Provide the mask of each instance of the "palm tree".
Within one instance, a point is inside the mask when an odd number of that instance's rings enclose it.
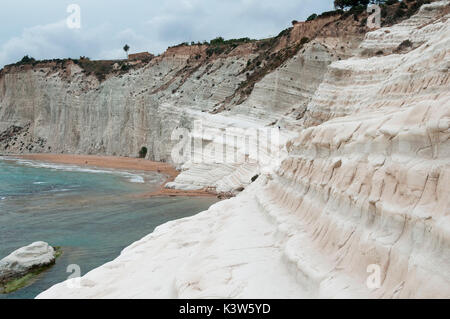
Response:
[[[127,43],[123,48],[123,50],[126,52],[127,56],[127,60],[128,58],[128,52],[130,48]]]

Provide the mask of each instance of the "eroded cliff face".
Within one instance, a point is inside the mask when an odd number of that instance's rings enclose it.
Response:
[[[0,132],[5,132],[0,142],[0,152],[14,154],[39,152],[128,156],[136,157],[143,146],[148,148],[147,159],[172,162],[187,171],[170,187],[191,188],[211,187],[221,192],[235,192],[250,183],[252,177],[260,173],[264,167],[256,156],[250,155],[245,163],[225,163],[213,165],[195,164],[187,158],[175,162],[172,153],[179,140],[174,134],[177,128],[185,128],[192,132],[194,120],[201,121],[208,134],[195,137],[210,149],[226,148],[225,153],[235,152],[236,146],[221,137],[226,129],[244,130],[249,129],[281,128],[281,142],[296,135],[307,106],[327,71],[329,63],[354,55],[364,36],[365,27],[352,17],[338,14],[304,23],[298,23],[274,38],[227,47],[217,53],[206,45],[180,46],[170,48],[162,55],[153,59],[147,64],[123,74],[107,75],[103,82],[69,59],[58,64],[52,63],[6,67],[0,74]],[[257,146],[259,155],[270,153],[273,146]],[[341,25],[341,33],[336,33],[337,25]],[[250,138],[250,144],[258,144]]]
[[[185,110],[189,110],[201,112],[203,107],[208,110],[214,102],[233,92],[239,80],[238,71],[246,62],[245,58],[214,61],[209,67],[214,71],[207,74],[205,65],[194,73],[179,91],[172,93],[181,80],[176,74],[186,66],[186,58],[182,56],[174,56],[155,61],[152,65],[117,77],[113,77],[101,83],[94,77],[84,75],[79,67],[73,64],[67,66],[70,75],[68,79],[62,78],[59,71],[54,72],[46,68],[6,73],[1,80],[0,130],[5,130],[12,125],[23,127],[30,123],[30,134],[45,139],[45,151],[71,153],[104,154],[128,156],[136,156],[142,146],[148,147],[150,159],[168,160],[171,148],[170,137],[172,131],[184,118],[187,123],[192,120]],[[5,150],[15,154],[29,151],[20,144],[10,144]],[[165,89],[160,88],[172,81]],[[204,72],[204,77],[197,79]]]
[[[215,52],[208,52],[208,47],[203,45],[173,47],[144,66],[119,75],[106,76],[106,80],[100,81],[69,60],[59,64],[49,63],[6,67],[0,74],[0,133],[14,126],[28,129],[28,136],[14,136],[10,139],[0,141],[0,153],[16,153],[39,152],[97,154],[136,156],[143,145],[149,149],[148,159],[171,161],[171,151],[175,143],[171,139],[172,130],[180,126],[190,128],[194,119],[202,118],[198,113],[218,113],[216,122],[221,122],[221,116],[245,116],[247,121],[258,120],[262,126],[283,119],[287,113],[293,119],[302,113],[326,71],[327,64],[340,58],[351,56],[364,35],[365,29],[351,17],[336,15],[305,23],[299,23],[276,38],[247,43]],[[323,37],[324,30],[336,30],[336,22],[353,27],[342,31],[341,35],[333,34]],[[331,42],[342,43],[336,51]],[[36,139],[43,140],[43,145],[34,143]],[[309,44],[302,42],[304,38],[313,41]],[[350,40],[342,42],[341,37]]]
[[[257,171],[261,174],[236,197],[219,203],[199,215],[163,225],[153,233],[125,249],[119,258],[83,276],[80,289],[69,289],[62,283],[41,294],[40,298],[69,297],[99,298],[103,297],[260,298],[330,297],[359,298],[429,298],[450,296],[450,204],[448,186],[450,182],[450,92],[449,88],[450,46],[449,2],[441,1],[424,6],[417,15],[397,25],[369,32],[348,60],[332,57],[331,44],[340,45],[332,38],[317,38],[282,66],[259,82],[247,100],[218,114],[205,114],[211,144],[220,142],[214,137],[226,121],[232,126],[267,125],[273,121],[282,126],[280,144],[271,150],[286,146],[286,152],[277,153],[279,164],[262,166],[260,161],[250,161],[236,168],[229,165],[185,163],[186,170],[175,180],[184,186],[192,183],[236,186]],[[271,158],[271,151],[260,148],[265,158]],[[374,47],[384,54],[370,54]]]
[[[303,130],[290,145],[290,156],[268,182],[264,192],[256,195],[263,209],[275,215],[289,226],[286,233],[289,237],[286,253],[291,261],[302,269],[302,262],[313,268],[316,291],[330,297],[335,295],[364,296],[367,265],[375,264],[381,266],[382,282],[381,288],[365,294],[371,297],[401,298],[422,297],[446,297],[450,296],[449,281],[450,244],[449,239],[450,203],[448,197],[450,166],[449,118],[450,114],[449,77],[450,50],[448,16],[429,25],[418,25],[415,32],[429,35],[427,41],[418,48],[407,53],[366,59],[354,59],[333,63],[327,76],[333,79],[333,90],[329,81],[324,82],[310,105],[314,120],[323,124]],[[306,243],[312,244],[314,254],[320,251],[323,258],[316,261],[299,252]],[[322,99],[339,87],[341,93],[331,102]],[[432,6],[423,8],[426,13]],[[322,107],[314,109],[320,102]]]

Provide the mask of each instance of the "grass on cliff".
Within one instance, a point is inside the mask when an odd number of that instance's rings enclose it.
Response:
[[[234,39],[230,39],[226,40],[222,37],[219,36],[209,41],[197,42],[190,42],[192,43],[184,42],[179,44],[171,47],[192,46],[197,46],[204,45],[209,47],[206,50],[207,57],[210,57],[214,55],[219,55],[224,53],[227,54],[235,48],[243,44],[250,43],[258,41],[258,40],[248,38],[248,37]]]
[[[15,279],[3,284],[0,284],[0,294],[7,294],[11,293],[28,286],[35,282],[38,278],[40,274],[41,274],[50,268],[55,264],[52,264],[34,269],[25,275],[19,278]],[[54,247],[55,251],[55,260],[62,255],[62,251],[61,247]]]
[[[78,59],[74,59],[70,58],[64,59],[37,60],[26,55],[20,61],[13,64],[7,65],[7,67],[15,66],[16,67],[24,66],[28,65],[33,67],[38,66],[51,68],[55,71],[59,69],[65,69],[70,61],[82,68],[84,73],[89,76],[92,75],[96,77],[100,82],[105,80],[107,76],[111,74],[116,75],[120,75],[126,73],[130,70],[138,68],[149,62],[152,58],[142,59],[138,64],[131,64],[126,60],[91,60],[87,57],[81,57]]]
[[[90,59],[86,58],[81,58],[77,60],[73,60],[75,64],[79,65],[86,73],[88,75],[94,75],[101,81],[107,78],[105,76],[113,72],[114,68],[115,61],[91,61]]]
[[[382,26],[388,26],[399,22],[417,13],[421,6],[432,2],[432,0],[406,0],[402,1],[394,0],[389,0],[383,1],[384,0],[376,2],[380,5],[381,11],[381,21]],[[339,9],[324,12],[318,15],[317,14],[313,14],[308,17],[306,21],[312,21],[316,19],[321,18],[338,15],[342,15],[343,18],[353,15],[354,19],[358,20],[361,15],[366,15],[367,8],[367,4],[355,2],[356,4],[352,6],[349,6],[347,10]],[[365,17],[360,25],[365,25],[367,21]]]
[[[87,75],[92,75],[96,76],[99,81],[105,80],[107,75],[112,74],[118,75],[126,73],[130,70],[138,67],[149,62],[152,59],[142,59],[140,63],[135,65],[129,64],[127,60],[90,60],[89,58],[81,57],[78,59],[72,59],[73,62],[81,67]],[[117,63],[117,68],[114,67]]]
[[[248,37],[236,39],[232,39],[226,40],[222,37],[218,37],[210,41],[208,45],[210,46],[206,51],[207,56],[212,56],[213,54],[217,54],[217,55],[225,52],[226,51],[230,51],[242,44],[251,43],[251,42],[255,42],[256,40],[248,38]]]

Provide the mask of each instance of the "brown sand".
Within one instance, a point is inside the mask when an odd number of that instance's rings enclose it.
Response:
[[[78,165],[82,167],[105,168],[124,170],[151,171],[160,173],[167,176],[167,180],[163,183],[158,191],[137,195],[135,196],[143,198],[167,196],[186,196],[190,197],[199,196],[218,196],[213,191],[204,189],[205,190],[188,191],[167,189],[163,186],[168,182],[173,181],[179,173],[172,165],[165,163],[149,161],[144,159],[121,157],[106,156],[84,155],[52,154],[31,154],[16,156],[14,157],[30,160],[53,163]]]

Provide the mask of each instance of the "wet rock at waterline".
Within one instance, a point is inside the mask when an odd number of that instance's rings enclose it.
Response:
[[[36,242],[18,249],[0,261],[0,293],[8,293],[17,290],[7,286],[12,282],[28,275],[32,272],[39,272],[54,264],[57,255],[56,250],[47,243],[43,242]],[[24,286],[25,282],[20,285]],[[21,287],[17,287],[18,290]]]

